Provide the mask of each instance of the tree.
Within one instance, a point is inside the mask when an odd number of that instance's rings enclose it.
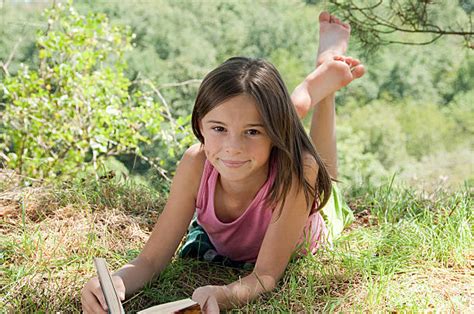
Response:
[[[143,155],[140,144],[149,143],[157,136],[171,150],[176,139],[174,132],[178,126],[163,103],[155,101],[149,91],[159,93],[150,81],[147,88],[142,86],[129,93],[131,82],[124,74],[127,65],[124,58],[125,52],[131,49],[132,34],[128,28],[111,25],[104,14],[81,15],[70,5],[58,4],[46,11],[47,30],[38,32],[37,43],[39,55],[39,69],[30,69],[24,65],[16,75],[8,75],[0,85],[0,142],[0,163],[15,170],[21,174],[37,178],[53,178],[59,175],[70,175],[92,168],[97,173],[100,160],[108,156],[132,153],[146,159],[164,174],[160,166]]]
[[[344,21],[349,22],[365,49],[373,50],[382,45],[394,44],[417,45],[425,45],[430,44],[444,36],[454,36],[462,38],[466,47],[474,50],[472,14],[473,8],[469,1],[459,1],[459,3],[449,0],[440,1],[426,0],[392,0],[388,1],[378,0],[365,1],[355,0],[330,0],[336,12]]]

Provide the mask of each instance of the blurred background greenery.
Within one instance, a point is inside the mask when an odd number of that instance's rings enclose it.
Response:
[[[25,184],[31,184],[30,178],[68,177],[113,170],[159,190],[164,190],[182,153],[195,140],[191,135],[188,122],[199,83],[205,74],[231,56],[242,55],[268,59],[279,69],[290,91],[313,69],[317,42],[319,12],[325,9],[345,17],[348,9],[338,4],[352,1],[175,1],[167,0],[126,2],[116,1],[77,1],[60,5],[51,1],[0,1],[0,100],[0,167],[12,169],[25,176]],[[457,188],[465,182],[473,183],[474,119],[474,51],[464,36],[443,36],[428,45],[389,44],[364,35],[362,27],[356,26],[348,54],[363,60],[368,73],[337,94],[339,160],[341,180],[346,186],[377,185],[396,175],[397,180],[426,189],[442,186]],[[442,0],[429,6],[429,23],[443,27],[447,25],[463,25],[473,16],[470,2]],[[426,40],[426,34],[394,33],[391,37],[399,41]],[[392,19],[388,6],[379,11]],[[367,44],[367,38],[374,39],[373,47]]]

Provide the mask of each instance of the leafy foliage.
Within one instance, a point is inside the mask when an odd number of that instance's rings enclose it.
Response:
[[[378,100],[361,107],[352,108],[348,107],[340,109],[340,118],[338,122],[338,151],[341,179],[346,182],[357,185],[369,184],[379,184],[385,181],[386,177],[398,172],[404,172],[414,168],[421,168],[417,173],[411,173],[411,176],[426,172],[431,165],[426,164],[427,156],[438,156],[443,152],[448,152],[472,150],[473,146],[472,138],[474,134],[472,127],[474,112],[470,100],[472,96],[472,92],[463,97],[460,93],[449,106],[443,107],[429,103],[410,101]],[[458,166],[453,161],[452,170]],[[467,174],[464,179],[469,179]]]
[[[149,176],[150,162],[172,174],[181,153],[193,140],[188,130],[189,116],[200,79],[210,70],[230,56],[241,55],[266,58],[276,65],[290,90],[313,69],[317,40],[317,13],[324,9],[322,1],[272,1],[271,5],[263,2],[239,1],[190,2],[164,1],[137,3],[98,1],[92,6],[86,2],[75,2],[77,13],[99,12],[107,15],[109,28],[129,24],[129,28],[117,27],[130,37],[119,61],[115,50],[107,52],[107,62],[100,61],[96,70],[102,71],[102,64],[106,64],[113,73],[114,84],[104,93],[103,102],[109,102],[108,97],[114,97],[114,108],[122,112],[108,123],[117,123],[103,136],[119,143],[110,133],[112,128],[133,133],[126,123],[135,124],[123,112],[148,106],[154,110],[156,121],[146,120],[147,113],[137,114],[140,138],[124,150],[108,140],[99,141],[103,147],[113,149],[104,154],[97,147],[97,160],[112,155],[126,165],[130,176]],[[337,93],[338,119],[338,138],[341,178],[350,183],[381,182],[385,176],[407,168],[407,163],[420,163],[429,155],[438,156],[445,150],[451,153],[460,146],[462,151],[472,149],[472,85],[474,64],[471,50],[461,48],[461,37],[446,36],[427,46],[404,46],[400,45],[380,46],[369,58],[361,45],[355,25],[348,54],[361,59],[367,67],[367,74]],[[39,79],[46,77],[40,64],[48,64],[37,57],[44,48],[29,41],[31,31],[40,19],[30,10],[17,10],[17,6],[7,5],[0,11],[7,27],[0,30],[0,61],[6,63],[16,42],[12,34],[21,33],[22,41],[8,66],[12,77],[3,81],[19,80],[25,70],[17,71],[23,61],[27,66],[29,75],[37,74]],[[465,2],[442,2],[429,2],[429,20],[445,27],[455,21],[462,24],[469,12]],[[89,167],[88,162],[94,160],[91,147],[83,149],[81,167]],[[15,153],[16,142],[9,140],[3,152]],[[393,33],[395,39],[421,39],[421,35],[410,36]],[[390,14],[390,10],[384,2],[376,13]],[[58,99],[53,83],[51,91],[45,90],[45,94]],[[3,94],[4,110],[11,97]],[[15,26],[15,21],[22,21],[24,31]],[[117,61],[123,65],[120,70],[112,64]],[[2,133],[11,126],[4,122]],[[25,86],[32,83],[30,79],[24,79]],[[101,104],[102,112],[109,107]],[[69,61],[62,66],[71,66]],[[5,90],[0,88],[0,97]],[[67,167],[76,167],[64,162]]]
[[[38,34],[37,44],[39,49],[40,69],[32,70],[25,66],[14,76],[6,78],[2,83],[4,109],[1,113],[1,148],[4,152],[1,156],[6,165],[21,174],[42,178],[73,174],[87,169],[91,164],[96,172],[102,157],[132,152],[142,157],[140,143],[150,143],[150,135],[162,134],[160,139],[173,146],[173,121],[164,119],[165,108],[145,92],[137,89],[131,94],[128,90],[132,82],[123,74],[127,66],[124,57],[125,52],[131,49],[131,34],[130,29],[111,25],[104,14],[80,15],[72,6],[59,4],[46,11],[48,31]]]

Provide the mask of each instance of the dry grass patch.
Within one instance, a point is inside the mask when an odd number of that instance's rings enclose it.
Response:
[[[95,273],[92,264],[92,256],[105,256],[111,263],[114,269],[136,254],[148,237],[148,231],[151,227],[149,221],[156,219],[162,202],[160,198],[155,199],[155,208],[148,203],[153,198],[141,199],[135,203],[137,210],[142,210],[141,215],[129,214],[123,204],[117,208],[104,207],[107,197],[113,197],[112,192],[114,185],[103,184],[101,190],[93,192],[93,196],[102,199],[102,203],[91,204],[89,195],[70,201],[62,197],[76,191],[60,190],[53,188],[27,188],[3,191],[0,196],[2,206],[1,225],[2,282],[0,306],[8,311],[38,311],[76,311],[80,308],[78,294],[85,281]],[[147,210],[143,210],[143,201],[147,202],[145,206]],[[129,200],[125,206],[133,206]],[[106,190],[108,194],[100,193]],[[122,199],[129,197],[125,194]]]

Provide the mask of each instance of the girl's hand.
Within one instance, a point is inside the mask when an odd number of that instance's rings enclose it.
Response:
[[[84,313],[107,313],[108,307],[103,293],[100,286],[100,282],[96,276],[88,281],[81,291],[81,297],[82,309]],[[112,276],[112,281],[115,288],[117,292],[119,298],[122,302],[125,298],[125,287],[122,278],[118,276]]]
[[[215,294],[217,287],[208,285],[208,286],[199,287],[193,292],[192,299],[200,304],[202,312],[207,314],[211,314],[220,313],[218,303]]]

